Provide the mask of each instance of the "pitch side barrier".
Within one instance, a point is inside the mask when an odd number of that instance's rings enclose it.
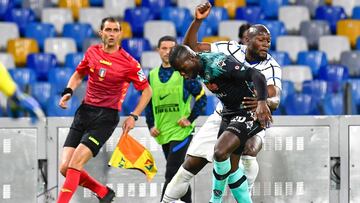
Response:
[[[360,154],[360,120],[360,116],[274,116],[274,125],[267,131],[263,148],[258,157],[260,171],[253,190],[253,201],[267,203],[302,203],[306,202],[321,203],[326,202],[333,203],[360,202],[360,159],[356,155]],[[7,118],[0,118],[0,203],[25,203],[42,202],[50,203],[55,202],[59,190],[64,180],[58,171],[59,163],[63,144],[73,117],[51,117],[39,122],[34,125],[26,118],[15,120]],[[154,203],[159,201],[164,181],[165,161],[161,148],[150,135],[143,116],[139,119],[130,134],[151,151],[156,161],[158,172],[151,182],[147,182],[145,176],[137,170],[128,170],[108,167],[107,163],[116,145],[121,132],[121,123],[126,119],[122,116],[119,126],[95,159],[91,160],[86,166],[86,170],[100,181],[113,188],[116,193],[116,202],[139,202]],[[193,202],[197,203],[208,202],[210,197],[212,164],[208,164],[192,181]],[[79,187],[71,202],[82,203],[94,203],[99,201],[89,190]],[[201,117],[196,120],[196,131],[205,122],[206,117]],[[227,190],[224,200],[225,203],[235,202]]]

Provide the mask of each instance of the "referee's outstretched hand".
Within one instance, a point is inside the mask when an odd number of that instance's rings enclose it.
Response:
[[[67,107],[67,101],[71,98],[71,94],[69,93],[67,94],[66,94],[63,96],[61,98],[59,102],[59,106],[64,109],[68,108]]]
[[[122,126],[122,128],[124,132],[128,132],[134,128],[135,126],[135,121],[133,117],[129,116],[124,122]]]
[[[208,2],[204,3],[203,3],[197,6],[195,12],[195,16],[197,20],[202,20],[206,18],[209,14],[211,9],[211,4]]]

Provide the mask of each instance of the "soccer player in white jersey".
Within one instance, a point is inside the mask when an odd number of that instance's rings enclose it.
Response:
[[[249,28],[245,42],[247,46],[241,45],[235,41],[221,41],[210,44],[197,42],[197,32],[202,22],[209,14],[212,6],[208,2],[198,6],[196,10],[195,18],[189,28],[184,39],[184,44],[188,45],[195,51],[201,51],[222,52],[228,55],[234,56],[240,63],[244,63],[248,66],[258,69],[265,77],[267,81],[268,95],[267,102],[271,110],[275,110],[278,106],[280,102],[281,84],[281,69],[279,65],[268,53],[271,37],[267,28],[262,25],[254,25]],[[194,137],[187,152],[187,157],[182,165],[167,187],[163,200],[163,202],[170,202],[178,199],[185,194],[190,184],[190,180],[208,163],[213,161],[214,146],[217,140],[217,133],[220,126],[222,105],[219,103],[213,114],[209,116],[205,123]],[[259,169],[256,157],[262,147],[265,131],[262,131],[245,142],[245,150],[241,157],[242,161],[250,188],[252,187],[258,173]],[[257,104],[256,98],[245,98],[244,105],[250,109],[255,109]],[[240,156],[233,159],[231,172],[233,172],[238,168]]]

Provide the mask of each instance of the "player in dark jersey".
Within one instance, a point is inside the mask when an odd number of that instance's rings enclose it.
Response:
[[[224,106],[222,113],[222,121],[218,135],[219,137],[214,150],[213,190],[211,202],[220,202],[230,173],[231,166],[230,159],[234,152],[238,157],[242,153],[246,140],[262,130],[272,122],[272,118],[270,110],[266,103],[267,95],[266,81],[264,76],[258,70],[244,66],[237,61],[234,57],[226,55],[222,53],[201,53],[197,54],[188,47],[184,45],[179,45],[174,48],[170,54],[170,64],[186,78],[195,78],[199,75],[208,89],[218,97]],[[232,177],[236,179],[230,187],[242,188],[240,193],[236,198],[238,202],[251,202],[248,189],[246,178],[241,168],[238,168]],[[256,89],[257,105],[255,112],[248,109],[242,104],[245,97],[254,97],[255,93],[253,87]]]
[[[59,104],[61,108],[66,108],[66,103],[71,97],[73,92],[81,83],[84,77],[88,75],[86,95],[81,105],[76,112],[68,135],[65,142],[60,165],[60,173],[66,177],[66,179],[58,197],[58,203],[68,203],[75,192],[78,185],[88,188],[97,195],[101,203],[110,203],[115,196],[115,192],[97,181],[84,170],[84,166],[91,158],[96,156],[100,149],[112,134],[118,124],[119,120],[118,112],[120,109],[130,83],[131,81],[137,90],[142,91],[141,97],[135,109],[123,123],[123,131],[127,132],[135,127],[135,122],[151,98],[152,92],[145,76],[138,62],[125,51],[121,48],[119,44],[122,35],[120,24],[116,19],[110,17],[102,20],[99,35],[102,40],[102,44],[91,46],[86,52],[84,58],[80,63],[68,83],[62,94]]]

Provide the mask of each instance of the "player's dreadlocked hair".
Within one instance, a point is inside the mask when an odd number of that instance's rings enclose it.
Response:
[[[177,71],[182,71],[180,70],[179,70],[181,62],[182,61],[184,61],[188,55],[190,50],[187,46],[183,45],[175,45],[177,46],[173,47],[169,54],[169,62],[172,67]]]

